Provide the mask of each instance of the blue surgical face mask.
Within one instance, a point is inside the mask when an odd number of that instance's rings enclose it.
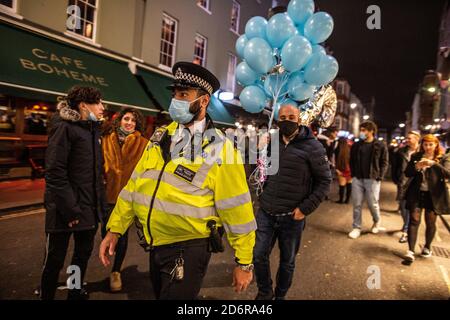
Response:
[[[186,101],[180,100],[173,98],[170,105],[169,109],[169,113],[172,119],[173,120],[178,123],[183,124],[187,124],[191,122],[195,115],[196,114],[193,114],[189,111],[191,104],[201,98],[202,97],[200,97],[190,102]]]
[[[90,112],[88,118],[88,120],[95,122],[99,121],[98,119],[93,112]]]
[[[360,139],[362,140],[366,140],[367,139],[367,135],[364,133],[360,133]]]

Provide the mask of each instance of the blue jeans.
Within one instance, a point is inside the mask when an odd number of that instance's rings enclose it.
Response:
[[[404,224],[403,225],[402,231],[405,232],[409,231],[408,230],[409,223],[410,219],[410,211],[407,209],[406,204],[406,200],[400,200],[399,204],[400,204],[401,215],[403,219]]]
[[[256,243],[254,249],[254,256],[255,274],[259,293],[265,295],[269,296],[273,294],[273,285],[270,268],[270,255],[277,239],[280,251],[280,261],[276,279],[275,297],[284,297],[291,286],[294,274],[296,256],[299,250],[302,232],[305,226],[305,220],[299,221],[294,220],[292,216],[285,216],[281,217],[271,216],[261,209],[257,213],[256,219],[258,228],[256,232]]]
[[[368,206],[372,216],[374,223],[380,222],[380,215],[379,198],[381,186],[381,181],[377,181],[372,179],[360,179],[354,178],[353,181],[352,199],[353,201],[353,228],[361,229],[362,219],[362,207],[364,198],[367,200]]]

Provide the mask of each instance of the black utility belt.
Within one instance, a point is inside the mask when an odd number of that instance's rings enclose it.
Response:
[[[153,250],[169,248],[184,247],[206,246],[209,244],[209,238],[201,238],[199,239],[195,239],[168,244],[159,246],[155,246],[154,245]]]

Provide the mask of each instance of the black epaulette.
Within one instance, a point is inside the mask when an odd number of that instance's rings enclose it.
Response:
[[[161,141],[166,137],[168,129],[165,127],[161,127],[157,128],[150,139],[150,141],[154,144],[161,144]]]

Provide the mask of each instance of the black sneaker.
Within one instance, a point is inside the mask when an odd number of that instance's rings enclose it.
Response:
[[[256,295],[255,300],[273,300],[274,296],[273,292],[268,294],[266,293],[264,293],[258,292],[257,297]]]

